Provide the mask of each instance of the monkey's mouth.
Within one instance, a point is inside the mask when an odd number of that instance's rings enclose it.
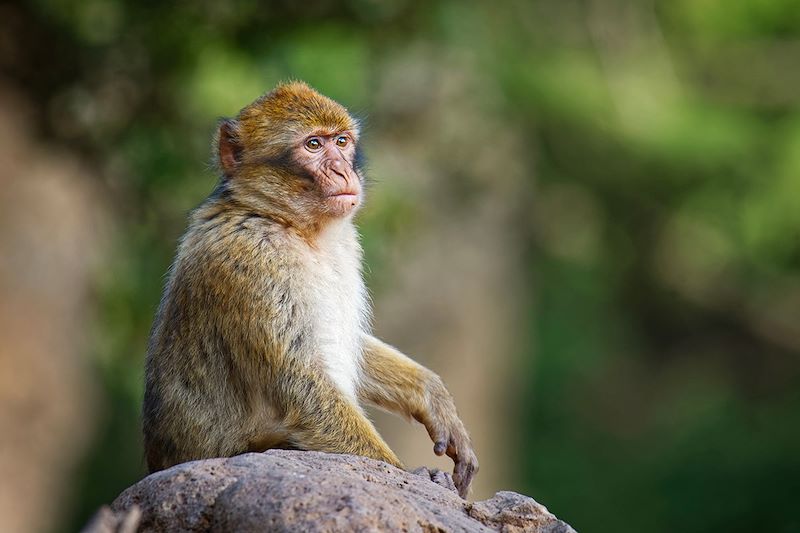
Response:
[[[340,189],[331,191],[326,195],[326,199],[339,201],[356,200],[359,198],[359,191],[356,189],[349,186],[345,186]]]
[[[326,196],[326,202],[331,210],[338,213],[343,214],[347,213],[358,206],[360,202],[359,194],[349,191],[342,191]]]

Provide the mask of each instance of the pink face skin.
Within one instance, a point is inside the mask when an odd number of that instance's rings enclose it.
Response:
[[[355,154],[355,144],[351,131],[331,133],[316,133],[304,138],[301,145],[296,152],[296,160],[314,179],[322,194],[325,212],[331,216],[342,217],[352,212],[361,202],[361,183],[353,165]]]

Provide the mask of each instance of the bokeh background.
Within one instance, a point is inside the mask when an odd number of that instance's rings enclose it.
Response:
[[[230,115],[282,79],[304,79],[363,118],[371,184],[361,219],[377,332],[444,376],[472,433],[483,466],[473,496],[484,499],[500,488],[529,493],[581,532],[800,531],[796,500],[800,492],[800,5],[791,0],[540,0],[489,2],[401,0],[278,1],[32,0],[0,7],[0,531],[76,531],[97,508],[144,475],[139,417],[145,344],[166,271],[190,210],[211,191],[217,179],[209,165],[209,142],[217,117]],[[375,413],[380,429],[409,465],[437,464],[423,428]]]

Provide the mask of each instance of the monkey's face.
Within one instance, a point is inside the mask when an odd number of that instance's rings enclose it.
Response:
[[[362,189],[360,179],[355,167],[355,134],[351,131],[322,131],[318,130],[307,136],[294,148],[293,161],[301,168],[300,177],[311,181],[317,190],[321,207],[330,216],[337,217],[346,216],[356,209],[361,201]]]
[[[216,142],[220,167],[233,188],[240,193],[239,199],[247,201],[249,206],[280,210],[283,215],[289,215],[306,222],[350,216],[362,202],[362,180],[357,163],[358,124],[341,105],[315,91],[302,82],[281,85],[242,110],[236,118],[221,121]]]

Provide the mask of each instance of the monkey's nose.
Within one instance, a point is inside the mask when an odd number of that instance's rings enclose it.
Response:
[[[341,177],[346,179],[346,164],[343,160],[339,159],[334,159],[329,162],[329,167],[333,172],[337,174]]]

